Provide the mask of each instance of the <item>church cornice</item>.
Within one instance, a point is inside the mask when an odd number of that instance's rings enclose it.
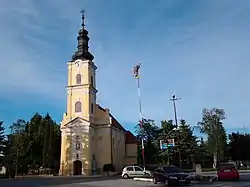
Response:
[[[78,85],[66,86],[67,91],[68,90],[75,89],[79,89],[79,90],[87,88],[94,92],[95,93],[99,92],[98,91],[96,88],[91,85],[87,84],[80,84]]]
[[[73,65],[78,63],[91,65],[91,69],[92,67],[95,71],[97,68],[97,67],[93,61],[87,60],[82,60],[78,59],[74,61],[68,61],[67,64],[69,65]]]

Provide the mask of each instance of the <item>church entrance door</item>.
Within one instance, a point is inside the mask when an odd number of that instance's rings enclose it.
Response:
[[[73,175],[81,175],[82,173],[82,162],[78,160],[77,160],[73,162]]]

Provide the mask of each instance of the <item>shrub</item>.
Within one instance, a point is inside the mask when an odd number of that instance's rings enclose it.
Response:
[[[115,168],[113,164],[111,163],[107,164],[104,164],[103,167],[103,172],[115,172]]]

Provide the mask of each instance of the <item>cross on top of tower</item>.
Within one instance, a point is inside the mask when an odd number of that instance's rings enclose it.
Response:
[[[88,43],[89,41],[88,32],[85,28],[84,26],[85,26],[84,20],[85,18],[85,10],[81,10],[82,18],[82,27],[79,31],[77,39],[78,43],[77,47],[77,51],[72,55],[72,60],[78,60],[76,59],[87,60],[91,60],[91,62],[94,58],[94,56],[89,52],[88,47],[89,49]]]
[[[85,10],[83,8],[80,13],[82,14],[82,27],[86,26],[85,25],[84,21],[85,17]]]

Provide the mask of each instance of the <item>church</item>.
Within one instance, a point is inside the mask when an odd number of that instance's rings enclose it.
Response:
[[[116,171],[121,171],[122,167],[126,165],[133,165],[137,163],[137,139],[131,132],[126,130],[116,119],[110,112],[110,110],[102,107],[96,103],[97,92],[96,83],[96,71],[97,67],[94,62],[94,57],[89,51],[89,41],[88,32],[85,27],[84,18],[84,14],[82,14],[82,24],[77,39],[78,43],[77,50],[73,55],[71,60],[67,63],[68,68],[67,101],[66,113],[64,113],[60,128],[61,130],[61,148],[60,171],[60,175],[64,176],[81,175],[94,175],[102,172],[103,165],[112,163],[115,167]]]

